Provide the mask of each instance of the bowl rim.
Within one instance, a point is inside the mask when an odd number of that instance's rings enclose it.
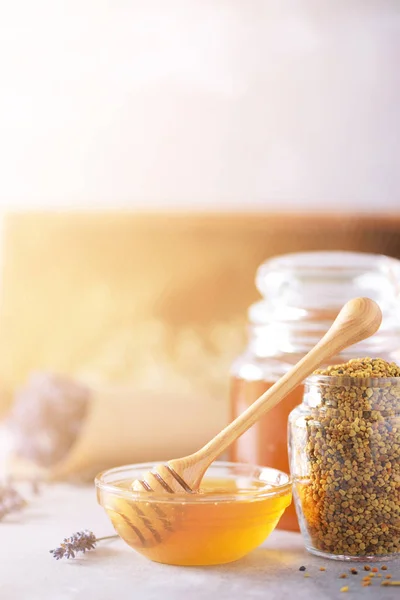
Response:
[[[260,474],[268,474],[275,477],[282,476],[287,480],[281,484],[266,483],[266,487],[257,488],[252,492],[240,492],[221,494],[193,494],[196,500],[190,500],[191,494],[185,493],[163,494],[128,490],[125,490],[111,483],[104,482],[106,475],[122,473],[135,469],[149,470],[168,461],[153,461],[155,462],[137,463],[123,465],[102,471],[94,479],[97,490],[128,499],[142,502],[172,503],[219,503],[246,502],[259,500],[282,495],[292,491],[292,477],[283,471],[269,467],[240,462],[214,461],[207,472],[214,467],[231,469],[235,468],[248,470],[249,474],[258,470]]]

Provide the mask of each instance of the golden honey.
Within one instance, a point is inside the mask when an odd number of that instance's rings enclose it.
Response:
[[[99,490],[99,501],[106,511],[116,531],[130,546],[151,560],[163,563],[179,565],[209,565],[226,563],[239,559],[261,544],[275,528],[284,511],[291,501],[291,486],[288,476],[284,485],[272,485],[254,478],[245,477],[231,478],[205,477],[200,493],[189,496],[166,496],[164,501],[129,500],[132,478],[113,482],[113,491]],[[278,471],[270,470],[273,474]]]
[[[287,447],[287,423],[290,412],[297,406],[301,404],[304,390],[304,385],[299,385],[281,402],[262,417],[243,435],[237,439],[230,449],[230,460],[237,462],[248,462],[253,464],[266,465],[289,473],[289,465]],[[247,381],[241,378],[233,377],[231,383],[231,407],[232,419],[237,417],[275,383],[271,381]],[[294,503],[286,510],[277,528],[294,531],[299,529]]]

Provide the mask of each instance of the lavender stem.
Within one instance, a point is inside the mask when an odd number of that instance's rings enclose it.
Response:
[[[101,537],[100,538],[96,538],[97,543],[98,542],[110,539],[115,539],[119,537],[118,534],[113,534],[113,535]]]

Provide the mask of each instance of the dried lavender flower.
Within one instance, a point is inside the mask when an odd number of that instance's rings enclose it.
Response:
[[[0,485],[0,520],[10,513],[16,512],[20,510],[24,507],[26,503],[24,499],[16,489],[9,484],[7,485]]]
[[[82,530],[84,531],[77,532],[70,537],[64,539],[60,546],[50,551],[50,552],[57,561],[63,558],[75,558],[76,554],[80,552],[84,553],[87,551],[95,549],[97,542],[108,539],[118,538],[118,535],[107,536],[98,539],[93,532],[89,530]]]

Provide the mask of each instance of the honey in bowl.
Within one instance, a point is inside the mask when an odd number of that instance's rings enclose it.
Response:
[[[96,482],[99,503],[104,507],[116,531],[127,544],[151,560],[162,563],[178,565],[211,565],[227,563],[240,559],[261,544],[273,531],[286,508],[291,502],[291,483],[288,475],[277,470],[247,465],[216,462],[208,469],[199,492],[190,495],[166,494],[156,496],[147,492],[132,492],[130,488],[133,480],[152,468],[152,464],[127,466],[107,471],[97,477]]]

